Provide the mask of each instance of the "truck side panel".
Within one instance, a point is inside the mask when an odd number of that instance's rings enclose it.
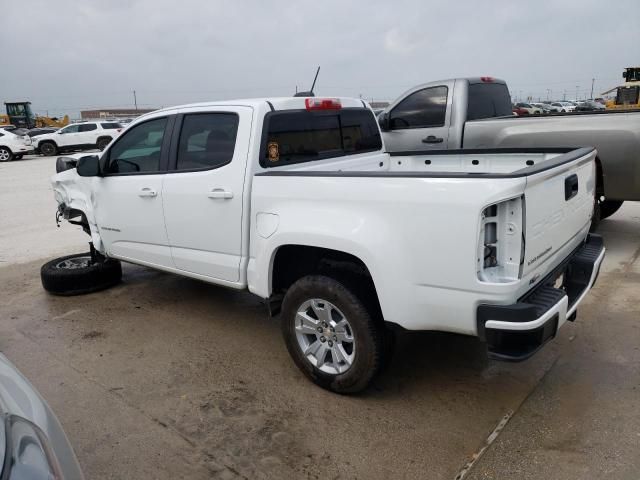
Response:
[[[543,117],[491,119],[465,122],[463,148],[516,147],[545,147],[592,146],[596,148],[602,165],[604,188],[607,199],[632,200],[640,200],[640,113],[605,113],[607,114],[554,116]]]

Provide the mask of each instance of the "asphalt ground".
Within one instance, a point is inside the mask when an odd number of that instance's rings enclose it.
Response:
[[[22,160],[0,165],[0,348],[44,395],[62,422],[88,478],[123,479],[231,478],[452,479],[458,476],[477,479],[543,478],[547,479],[640,478],[640,343],[638,298],[640,275],[640,204],[628,203],[601,227],[608,251],[598,283],[578,311],[578,320],[563,327],[557,338],[530,360],[516,364],[487,361],[483,345],[473,338],[439,333],[400,334],[392,363],[366,392],[357,396],[336,396],[313,385],[295,368],[282,343],[277,320],[269,319],[265,305],[255,296],[127,264],[122,284],[104,292],[76,297],[54,297],[42,291],[38,268],[49,258],[87,250],[87,235],[67,223],[57,228],[54,221],[55,205],[48,180],[55,170],[55,158],[27,157]]]

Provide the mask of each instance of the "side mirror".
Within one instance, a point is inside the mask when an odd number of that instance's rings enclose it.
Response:
[[[389,113],[387,112],[383,112],[379,114],[378,118],[378,122],[381,130],[384,131],[388,131],[390,130],[390,126]]]
[[[56,172],[58,173],[75,168],[76,168],[77,164],[77,160],[73,158],[67,157],[59,157],[56,161]]]
[[[96,155],[91,155],[89,156],[84,156],[78,159],[76,169],[79,176],[90,177],[101,176],[99,157]]]

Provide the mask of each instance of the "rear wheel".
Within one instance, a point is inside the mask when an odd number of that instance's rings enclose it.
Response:
[[[7,162],[12,160],[13,156],[12,151],[5,147],[0,147],[0,162]]]
[[[288,350],[296,364],[308,378],[323,388],[339,393],[354,393],[364,389],[378,372],[383,363],[385,354],[388,350],[384,340],[384,326],[372,309],[366,306],[366,299],[361,298],[344,283],[325,275],[310,275],[297,280],[288,290],[283,302],[281,324],[283,336]]]
[[[90,252],[57,258],[41,266],[41,279],[44,289],[53,294],[68,296],[90,293],[108,288],[120,282],[122,274],[120,262],[111,258],[103,261],[93,261]]]
[[[605,200],[600,203],[600,220],[605,219],[611,216],[617,212],[621,207],[624,201],[612,200]]]
[[[42,154],[46,156],[55,156],[58,152],[57,146],[52,142],[42,142],[39,147]]]

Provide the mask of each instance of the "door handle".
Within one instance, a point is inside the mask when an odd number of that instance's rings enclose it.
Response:
[[[567,201],[572,198],[578,194],[579,187],[579,183],[577,174],[573,174],[565,178],[565,200]]]
[[[443,138],[434,136],[435,135],[430,135],[423,139],[422,138],[422,142],[425,143],[443,143]]]
[[[227,191],[221,188],[217,188],[208,193],[208,197],[214,199],[231,199],[233,198],[233,194],[231,191]]]
[[[151,188],[145,187],[140,190],[138,195],[141,197],[155,197],[157,196],[157,192]]]

